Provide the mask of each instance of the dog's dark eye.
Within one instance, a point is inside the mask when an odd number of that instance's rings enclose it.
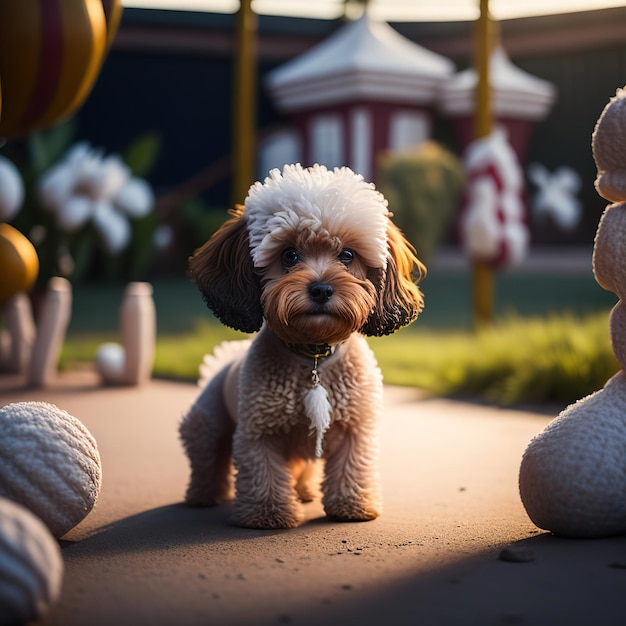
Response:
[[[282,252],[281,257],[281,261],[284,267],[293,267],[299,262],[300,258],[298,252],[295,248],[287,248]]]
[[[352,250],[346,248],[341,251],[337,257],[339,261],[345,265],[349,265],[353,260],[354,258],[354,254]]]

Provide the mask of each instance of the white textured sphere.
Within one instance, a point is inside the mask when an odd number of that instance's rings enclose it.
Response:
[[[63,564],[58,544],[43,523],[25,508],[4,498],[0,498],[0,625],[19,624],[41,618],[59,596],[63,577]]]
[[[111,342],[107,342],[98,347],[95,358],[96,367],[105,382],[116,382],[120,380],[124,373],[125,365],[125,350],[119,343]]]
[[[41,518],[55,537],[60,537],[79,523],[92,509],[97,499],[101,485],[101,462],[95,439],[80,421],[52,404],[41,402],[22,402],[5,405],[0,411],[0,495],[19,503]]]
[[[540,528],[548,530],[558,535],[574,537],[601,537],[626,533],[626,376],[621,370],[599,391],[571,405],[541,433],[532,440],[525,451],[520,468],[519,483],[521,499],[531,520]]]

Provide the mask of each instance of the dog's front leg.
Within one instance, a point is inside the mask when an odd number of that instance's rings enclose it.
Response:
[[[377,442],[374,429],[360,428],[357,433],[348,425],[342,433],[336,433],[326,455],[325,476],[322,486],[323,494],[323,506],[328,517],[340,521],[365,521],[374,519],[379,516],[382,508],[380,494],[378,472],[378,455]]]
[[[233,441],[233,457],[237,472],[236,477],[233,522],[242,527],[268,529],[291,528],[299,525],[303,517],[303,510],[296,497],[293,478],[285,457],[284,443],[281,437],[268,435],[254,436],[237,429]]]

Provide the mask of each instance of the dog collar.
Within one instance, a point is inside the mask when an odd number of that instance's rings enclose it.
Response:
[[[328,344],[295,344],[287,343],[286,345],[291,351],[300,356],[318,361],[329,357],[334,354],[336,347]]]

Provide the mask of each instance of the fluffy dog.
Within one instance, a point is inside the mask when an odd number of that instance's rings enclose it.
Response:
[[[382,512],[377,467],[377,426],[382,410],[382,375],[364,336],[387,335],[412,322],[424,306],[417,284],[426,271],[397,227],[391,222],[386,200],[376,189],[346,167],[331,171],[317,165],[307,170],[298,164],[271,171],[269,177],[252,185],[244,204],[231,211],[232,217],[190,258],[190,271],[208,306],[224,324],[245,332],[258,332],[252,341],[232,342],[205,359],[206,386],[180,425],[180,434],[192,468],[185,502],[197,506],[212,506],[233,497],[232,461],[236,470],[233,521],[240,526],[267,529],[296,527],[304,517],[300,501],[311,501],[311,461],[324,457],[323,504],[327,517],[340,521],[372,520]]]

